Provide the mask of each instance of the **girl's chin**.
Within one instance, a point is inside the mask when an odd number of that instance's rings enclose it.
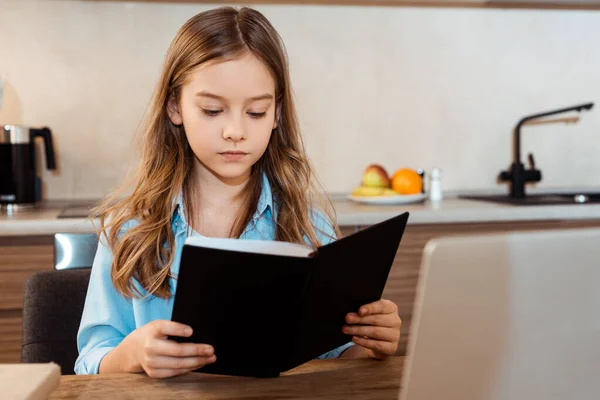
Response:
[[[244,180],[250,176],[251,168],[239,165],[237,166],[233,166],[229,165],[231,166],[227,166],[219,168],[215,168],[213,171],[223,180],[231,181]]]

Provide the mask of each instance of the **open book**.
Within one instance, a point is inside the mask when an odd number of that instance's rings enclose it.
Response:
[[[410,214],[404,213],[315,249],[287,242],[196,237],[187,238],[183,247],[172,316],[171,320],[192,326],[194,333],[190,338],[171,337],[177,341],[209,344],[214,347],[217,360],[214,364],[201,368],[197,372],[262,377],[273,377],[351,341],[351,337],[341,332],[348,312],[357,312],[359,307],[380,299]]]
[[[310,257],[314,254],[314,250],[307,246],[288,242],[245,239],[217,238],[213,238],[201,236],[193,236],[186,239],[185,244],[192,246],[210,248],[222,250],[270,255],[276,255],[296,257]]]

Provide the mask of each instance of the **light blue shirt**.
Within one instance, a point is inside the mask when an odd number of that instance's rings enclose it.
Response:
[[[75,364],[75,374],[97,374],[102,357],[114,348],[132,331],[154,320],[171,320],[174,296],[167,299],[151,296],[140,298],[127,299],[117,292],[111,281],[110,272],[113,254],[101,239],[94,260],[88,290],[77,339],[79,354]],[[277,211],[269,182],[265,175],[257,210],[240,238],[248,239],[275,240],[275,220]],[[181,196],[172,219],[172,228],[175,238],[174,259],[171,266],[172,275],[177,276],[180,264],[181,250],[189,230],[183,211]],[[330,223],[318,213],[313,220],[319,240],[324,244],[331,242],[335,235]],[[354,343],[350,342],[318,357],[319,358],[336,358]],[[170,277],[171,295],[175,293],[177,280]],[[130,228],[135,225],[136,221],[129,221],[123,227],[122,231]],[[136,281],[136,286],[144,296],[147,293]]]

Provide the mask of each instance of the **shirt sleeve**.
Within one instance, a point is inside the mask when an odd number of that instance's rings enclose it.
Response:
[[[339,358],[342,353],[349,348],[355,345],[355,343],[353,342],[349,342],[328,352],[318,357],[317,358],[317,359],[338,358]]]
[[[313,225],[314,225],[317,237],[323,246],[324,245],[329,244],[337,239],[333,224],[322,214],[318,212],[313,212]],[[351,341],[345,344],[319,356],[318,359],[335,358],[339,358],[343,352],[356,344]]]
[[[135,320],[131,300],[124,297],[115,289],[110,276],[110,271],[113,255],[104,239],[98,241],[98,248],[94,259],[83,312],[77,337],[78,356],[74,369],[76,374],[98,374],[100,362],[107,353],[113,349],[131,332],[135,329]]]

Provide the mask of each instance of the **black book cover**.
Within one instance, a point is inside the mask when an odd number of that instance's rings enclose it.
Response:
[[[369,227],[302,255],[290,255],[255,253],[246,249],[236,250],[202,247],[187,243],[183,247],[172,316],[171,320],[192,326],[194,333],[190,338],[171,337],[175,341],[211,344],[214,348],[218,361],[202,368],[196,372],[259,377],[274,377],[350,341],[351,337],[342,332],[346,313],[357,311],[360,306],[380,299],[410,214],[404,213]]]

